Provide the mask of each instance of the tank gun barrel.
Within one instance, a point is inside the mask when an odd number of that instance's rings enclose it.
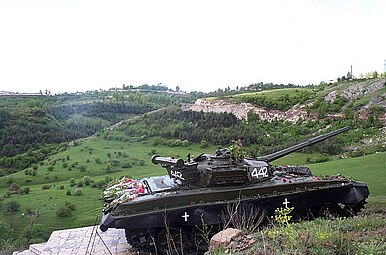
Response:
[[[184,166],[184,160],[182,159],[176,159],[169,157],[162,157],[157,155],[153,155],[155,156],[152,156],[151,160],[153,164],[159,164],[170,165],[174,165],[178,167],[180,167]]]
[[[264,161],[268,163],[277,159],[285,156],[293,152],[304,148],[315,144],[323,141],[327,139],[347,131],[350,129],[348,127],[344,127],[326,134],[320,135],[310,139],[306,141],[287,148],[258,158],[256,159],[259,160]]]

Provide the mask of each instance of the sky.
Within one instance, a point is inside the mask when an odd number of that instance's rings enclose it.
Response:
[[[123,85],[162,84],[174,89],[178,86],[185,91],[202,91],[207,92],[227,87],[234,88],[260,82],[289,83],[302,85],[315,84],[346,75],[352,64],[354,77],[372,71],[383,72],[386,55],[386,1],[380,0],[291,0],[250,1],[206,0],[185,1],[181,0],[121,0],[100,1],[96,0],[0,0],[0,91],[25,92],[37,92],[48,89],[53,93],[106,89]]]

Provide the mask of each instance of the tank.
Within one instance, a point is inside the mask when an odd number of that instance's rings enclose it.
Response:
[[[238,218],[241,223],[255,226],[272,215],[277,208],[291,208],[291,214],[298,218],[312,218],[329,214],[343,216],[351,216],[357,214],[364,206],[370,191],[365,183],[351,180],[341,176],[323,177],[314,176],[309,168],[302,166],[274,166],[269,163],[293,152],[320,142],[347,131],[346,127],[321,135],[274,153],[256,158],[244,158],[242,154],[226,149],[217,150],[214,154],[201,154],[193,158],[188,154],[186,159],[166,157],[155,155],[151,158],[152,163],[157,164],[166,169],[168,175],[146,178],[139,180],[123,179],[117,184],[105,190],[104,197],[105,201],[100,229],[105,232],[110,228],[125,229],[126,239],[131,246],[142,249],[152,247],[161,255],[170,252],[172,242],[175,251],[181,251],[182,247],[192,247],[198,252],[206,249],[209,238],[224,227],[236,224],[234,220]],[[178,245],[169,240],[180,240]]]

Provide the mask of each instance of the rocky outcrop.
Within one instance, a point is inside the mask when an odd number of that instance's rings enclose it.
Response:
[[[386,79],[381,79],[369,85],[368,84],[367,82],[360,82],[351,86],[346,89],[342,91],[342,96],[351,101],[363,96],[373,93],[385,87],[386,87]]]
[[[193,104],[186,104],[182,106],[182,110],[188,110],[208,112],[212,112],[221,113],[226,112],[234,114],[237,118],[242,119],[246,119],[249,111],[251,111],[258,115],[262,120],[266,120],[271,121],[276,119],[279,120],[283,120],[292,122],[296,122],[300,119],[307,119],[311,118],[316,119],[316,115],[308,116],[304,105],[295,105],[290,109],[286,111],[274,110],[270,110],[263,108],[255,106],[249,103],[240,103],[234,102],[227,100],[216,100],[212,101],[203,99],[199,99]]]

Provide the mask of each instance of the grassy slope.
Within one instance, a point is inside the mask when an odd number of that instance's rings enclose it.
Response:
[[[69,186],[69,179],[74,178],[80,180],[87,175],[96,180],[103,179],[107,175],[117,178],[125,175],[137,178],[166,174],[165,170],[157,165],[153,165],[150,161],[151,150],[155,149],[157,154],[167,156],[177,156],[183,158],[189,152],[193,155],[198,155],[201,151],[210,152],[215,151],[214,147],[202,149],[197,145],[192,145],[186,148],[180,147],[153,146],[151,141],[133,142],[109,141],[98,137],[81,142],[80,145],[70,148],[53,156],[37,169],[37,176],[31,176],[21,172],[11,175],[14,181],[22,187],[31,187],[31,192],[26,195],[13,195],[4,199],[3,204],[13,200],[19,201],[21,205],[20,211],[9,219],[17,229],[21,229],[31,221],[21,214],[29,208],[40,211],[40,216],[33,221],[47,226],[50,230],[70,228],[93,224],[96,216],[101,214],[102,204],[101,196],[102,191],[96,188],[82,187],[83,196],[67,196],[65,192],[69,189],[73,192],[75,188]],[[386,178],[385,153],[380,153],[363,157],[332,161],[320,164],[309,165],[315,174],[341,174],[365,181],[369,185],[372,197],[386,195],[385,177]],[[72,216],[63,218],[56,216],[57,207],[64,204],[64,200],[76,204],[76,209]],[[307,154],[295,153],[274,162],[276,164],[304,164]],[[119,166],[112,168],[113,173],[106,173],[106,167],[110,160],[118,160],[120,165],[128,162],[133,166],[128,169],[124,169]],[[9,185],[9,176],[0,178],[0,194],[6,193]],[[63,167],[63,160],[70,165],[78,162],[76,167],[71,170]],[[46,183],[52,186],[50,190],[42,190],[41,186]],[[53,171],[48,171],[48,166],[57,159]],[[77,168],[81,165],[86,166],[86,171],[82,172]],[[139,160],[145,160],[145,166],[137,165]],[[101,160],[101,165],[95,162],[96,157]]]
[[[23,187],[31,187],[30,193],[26,195],[12,195],[8,198],[4,199],[3,204],[14,200],[18,201],[21,205],[19,212],[11,216],[5,215],[15,228],[17,232],[32,221],[28,219],[22,215],[29,208],[40,211],[40,216],[33,220],[35,222],[43,224],[50,230],[71,228],[90,225],[94,224],[95,217],[101,214],[103,203],[101,199],[102,191],[96,188],[92,188],[88,186],[82,187],[83,196],[67,196],[65,191],[69,190],[74,191],[76,187],[70,187],[69,180],[73,178],[80,180],[85,176],[90,176],[95,180],[103,179],[107,175],[116,178],[123,176],[130,176],[134,178],[139,178],[166,174],[166,171],[158,165],[153,165],[150,161],[150,156],[149,154],[154,147],[149,144],[141,142],[130,143],[117,141],[107,141],[100,138],[94,138],[83,142],[78,146],[72,147],[65,151],[55,155],[45,162],[45,165],[39,166],[36,176],[25,175],[24,171],[0,178],[0,194],[6,193],[10,184],[8,181],[11,175],[13,181]],[[192,145],[186,148],[176,147],[172,148],[164,146],[157,146],[156,149],[157,154],[166,156],[170,155],[184,157],[189,152],[193,155],[197,155],[203,150],[197,145]],[[76,209],[71,217],[60,217],[56,216],[56,209],[66,201],[76,204]],[[126,170],[120,167],[113,167],[113,172],[107,174],[105,170],[109,160],[108,153],[111,153],[111,159],[120,161],[120,164],[127,162],[131,163],[132,167]],[[86,171],[82,172],[76,167],[69,171],[69,167],[63,168],[63,159],[70,165],[76,162],[80,165],[86,166]],[[53,171],[48,171],[49,162],[58,160]],[[145,161],[145,166],[133,165],[141,159]],[[52,189],[42,190],[43,184],[50,184]],[[127,157],[119,157],[117,152],[126,153]],[[98,165],[95,161],[95,157],[101,159],[102,163]],[[214,151],[215,147],[209,147],[208,151]],[[86,162],[87,158],[91,159],[89,163]],[[71,160],[66,160],[68,155]],[[64,185],[63,189],[59,188]]]

